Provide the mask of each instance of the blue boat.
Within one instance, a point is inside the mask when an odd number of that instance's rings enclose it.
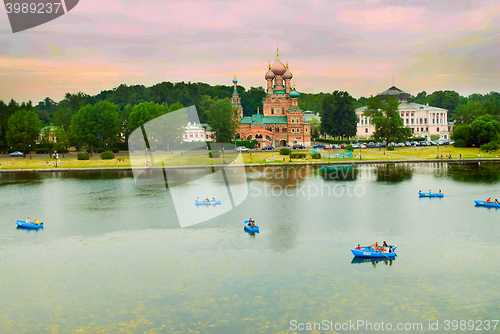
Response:
[[[500,204],[494,203],[487,203],[486,201],[474,200],[476,206],[490,207],[493,208],[500,208]]]
[[[368,258],[372,258],[391,259],[395,259],[396,253],[394,252],[397,247],[398,246],[391,245],[393,249],[393,253],[383,253],[379,251],[375,251],[371,246],[360,247],[362,248],[360,250],[356,249],[351,249],[351,251],[354,256]]]
[[[433,193],[429,192],[430,193],[425,193],[419,192],[419,197],[444,197],[444,195],[442,192],[441,194],[437,193]]]
[[[221,204],[221,200],[217,200],[219,201],[204,202],[200,201],[195,201],[195,205],[199,206],[200,205],[214,205]]]
[[[41,223],[38,225],[37,225],[33,223],[26,223],[26,221],[18,220],[16,220],[17,226],[21,228],[32,229],[38,229],[43,228],[43,223]]]
[[[248,220],[246,220],[243,222],[244,226],[244,230],[245,230],[251,233],[259,233],[259,226],[252,227],[248,225]]]

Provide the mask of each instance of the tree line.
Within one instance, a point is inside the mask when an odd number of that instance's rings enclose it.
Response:
[[[237,124],[229,100],[232,94],[233,86],[217,85],[213,86],[205,83],[164,82],[148,87],[141,85],[121,85],[111,90],[106,90],[92,96],[81,92],[74,94],[67,93],[61,101],[57,102],[48,97],[34,106],[31,101],[20,103],[12,100],[7,103],[0,100],[0,149],[4,151],[12,149],[27,150],[34,147],[42,128],[51,125],[44,133],[39,146],[50,146],[50,136],[54,135],[58,138],[56,146],[61,150],[71,146],[81,147],[85,146],[92,151],[96,148],[109,147],[125,140],[137,127],[154,118],[187,106],[195,105],[199,115],[200,122],[212,124],[219,141],[229,141],[234,139]],[[367,105],[367,114],[374,119],[373,124],[380,123],[376,136],[406,136],[406,130],[397,130],[403,127],[398,113],[391,114],[398,108],[392,103],[385,103],[373,97],[354,98],[347,92],[335,91],[331,93],[301,94],[298,106],[303,110],[310,110],[320,112],[321,122],[311,121],[311,133],[315,138],[325,134],[334,137],[352,137],[356,135],[356,124],[358,120],[354,109]],[[500,93],[494,92],[484,95],[475,93],[465,98],[454,91],[436,91],[428,95],[424,90],[408,101],[449,109],[449,117],[459,124],[452,136],[465,146],[480,145],[494,141],[499,142],[497,124],[500,119]],[[256,112],[257,108],[262,109],[262,101],[266,94],[262,87],[252,87],[247,90],[241,86],[237,86],[241,99],[245,115],[250,115]],[[375,108],[382,109],[385,113],[377,114]],[[483,135],[486,130],[490,135]]]

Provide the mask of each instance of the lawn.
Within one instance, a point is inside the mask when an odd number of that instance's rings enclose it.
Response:
[[[154,166],[184,166],[222,164],[223,160],[227,162],[235,160],[239,164],[266,164],[289,163],[289,156],[281,156],[279,152],[261,151],[254,151],[250,154],[242,152],[242,161],[237,152],[228,152],[222,157],[210,160],[205,152],[186,154],[156,154],[153,161],[148,161],[148,163],[154,162]],[[76,160],[76,153],[67,154],[65,158],[61,158],[60,168],[94,168],[119,167],[124,168],[131,167],[131,160],[134,166],[146,166],[146,158],[142,155],[134,155],[130,158],[127,154],[108,160],[103,160],[97,155],[88,160]],[[363,161],[376,160],[428,159],[436,159],[438,149],[435,145],[427,147],[405,147],[397,148],[393,151],[386,151],[385,156],[382,149],[362,149],[361,154]],[[0,158],[1,170],[16,169],[24,169],[33,170],[55,168],[51,165],[55,160],[34,155],[32,159],[26,158]],[[439,146],[439,156],[443,155],[443,159],[450,155],[454,159],[458,159],[461,153],[463,159],[478,158],[478,153],[484,158],[500,158],[500,151],[489,153],[473,148],[456,148],[452,146]],[[292,163],[321,162],[359,161],[359,150],[355,150],[353,159],[312,159],[310,150],[294,151],[307,153],[307,159],[292,159]],[[323,158],[334,150],[323,150]],[[119,162],[117,158],[125,160]]]

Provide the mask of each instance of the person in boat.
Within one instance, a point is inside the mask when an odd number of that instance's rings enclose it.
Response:
[[[499,204],[498,199],[495,199],[495,204]]]
[[[386,242],[387,241],[383,241],[383,246],[381,247],[385,248],[389,247],[388,246]]]
[[[441,194],[442,193],[440,189],[438,193]]]
[[[40,225],[40,223],[37,219],[35,221],[35,225]]]
[[[432,193],[430,188],[429,193],[430,195]]]
[[[195,202],[199,202],[199,198],[198,196]]]
[[[492,203],[491,198],[488,198],[486,201],[486,203]]]
[[[212,199],[212,202],[216,202],[216,200],[214,196]]]
[[[30,224],[31,222],[30,223],[30,218],[28,217],[26,221],[26,224]]]
[[[204,201],[206,202],[210,202],[209,198],[207,196]]]
[[[379,246],[377,241],[376,243],[371,245],[371,246],[375,251],[379,250]]]
[[[421,190],[419,190],[419,195],[421,192]]]
[[[251,220],[253,219],[251,217],[248,221],[248,226],[253,228],[254,226],[255,228],[255,221]]]
[[[360,244],[358,244],[359,245],[355,248],[358,250],[361,250]]]
[[[389,250],[388,251],[389,253],[393,253],[392,244],[390,247],[389,245]]]

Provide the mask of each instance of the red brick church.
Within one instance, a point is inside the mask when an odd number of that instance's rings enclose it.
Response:
[[[238,110],[239,121],[240,125],[237,131],[241,139],[248,140],[258,140],[259,147],[272,146],[277,147],[297,144],[310,145],[310,123],[304,120],[304,112],[299,108],[297,103],[300,95],[291,84],[291,80],[293,76],[288,67],[288,62],[286,66],[279,60],[279,53],[277,53],[276,60],[272,66],[269,64],[265,78],[267,82],[266,96],[263,100],[263,111],[258,110],[250,116],[243,116],[243,110],[240,98],[236,88],[238,81],[235,76],[233,80],[234,87],[232,99],[232,103]]]

